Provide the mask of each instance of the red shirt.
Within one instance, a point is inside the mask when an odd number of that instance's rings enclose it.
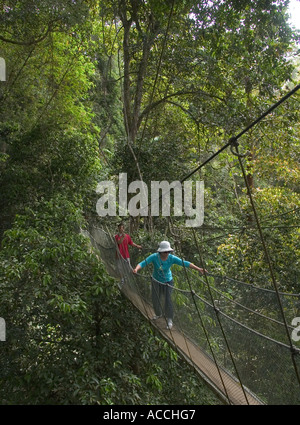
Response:
[[[115,234],[115,239],[119,248],[120,253],[122,257],[126,259],[129,258],[130,258],[128,247],[128,245],[133,245],[133,243],[129,235],[127,234],[123,234],[121,237],[119,234]]]

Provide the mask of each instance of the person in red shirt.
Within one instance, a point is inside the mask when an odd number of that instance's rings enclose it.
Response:
[[[124,272],[123,267],[127,267],[127,263],[130,267],[130,256],[128,246],[130,245],[139,249],[142,249],[142,246],[138,245],[134,243],[129,235],[125,233],[125,228],[124,223],[120,223],[118,226],[118,232],[115,236],[115,240],[118,248],[117,254],[118,262],[118,267],[121,275],[122,281],[123,279]],[[123,263],[125,259],[126,263]]]

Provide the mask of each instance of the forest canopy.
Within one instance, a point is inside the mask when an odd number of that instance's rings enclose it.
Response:
[[[120,293],[115,281],[107,272],[97,253],[92,250],[80,231],[96,224],[115,232],[120,216],[99,218],[96,211],[96,188],[99,181],[108,180],[117,185],[120,173],[126,173],[128,181],[141,180],[150,187],[152,181],[180,181],[299,83],[299,32],[288,24],[288,1],[252,0],[201,0],[2,0],[0,7],[0,56],[5,62],[5,80],[0,82],[0,315],[6,322],[6,341],[1,343],[0,391],[2,404],[220,404],[219,400],[140,316]],[[271,284],[265,252],[260,243],[249,195],[254,202],[279,288],[282,292],[299,293],[299,120],[299,91],[239,139],[239,152],[243,154],[244,176],[235,152],[228,148],[190,178],[204,182],[205,211],[203,225],[196,229],[196,241],[200,246],[205,265],[211,273],[222,274],[268,288]],[[148,253],[166,238],[188,258],[198,264],[200,260],[195,248],[195,238],[185,225],[185,217],[125,217],[127,231],[138,239]]]

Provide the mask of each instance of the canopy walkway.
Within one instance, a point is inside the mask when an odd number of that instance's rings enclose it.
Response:
[[[101,228],[91,227],[87,233],[93,245],[98,251],[110,274],[119,280],[123,277],[123,284],[119,285],[122,292],[141,313],[180,354],[193,366],[195,370],[216,392],[225,403],[253,405],[262,404],[273,404],[300,405],[300,349],[293,344],[293,319],[300,317],[300,294],[283,293],[279,291],[270,255],[252,194],[243,160],[246,155],[239,152],[239,139],[300,89],[300,84],[294,88],[237,135],[233,137],[216,152],[179,181],[181,183],[188,179],[230,146],[232,154],[237,158],[248,195],[255,223],[257,228],[272,289],[261,288],[248,277],[251,283],[241,281],[225,276],[217,276],[206,273],[203,278],[190,269],[173,266],[174,287],[172,294],[174,309],[174,327],[169,331],[166,326],[166,318],[151,320],[154,314],[151,302],[151,270],[147,270],[141,274],[134,274],[128,263],[117,259],[117,249],[113,238]],[[138,260],[144,259],[151,251]],[[184,259],[184,254],[176,254]],[[136,257],[134,266],[139,262]],[[197,239],[194,233],[196,246]]]
[[[194,367],[195,371],[200,375],[225,403],[237,405],[282,404],[300,404],[300,388],[297,374],[294,369],[295,364],[300,369],[300,350],[289,345],[285,333],[285,326],[275,314],[268,317],[260,312],[262,304],[274,313],[276,309],[276,294],[272,291],[263,289],[229,278],[209,275],[209,291],[203,278],[193,271],[180,268],[173,273],[175,285],[172,296],[174,305],[174,325],[171,330],[167,330],[165,317],[152,321],[154,313],[151,302],[151,275],[134,274],[126,261],[117,261],[116,248],[113,238],[101,228],[92,227],[86,234],[100,254],[109,274],[121,282],[120,275],[124,277],[124,283],[119,283],[120,290],[183,358]],[[300,316],[300,295],[279,293],[285,312],[291,317]],[[213,301],[209,298],[213,291]],[[226,290],[230,290],[230,298]]]

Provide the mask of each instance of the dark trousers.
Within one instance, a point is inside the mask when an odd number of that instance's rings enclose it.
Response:
[[[152,300],[154,311],[157,316],[163,315],[167,318],[173,319],[173,306],[171,296],[173,289],[174,282],[172,281],[165,283],[161,283],[153,279],[152,280]]]

